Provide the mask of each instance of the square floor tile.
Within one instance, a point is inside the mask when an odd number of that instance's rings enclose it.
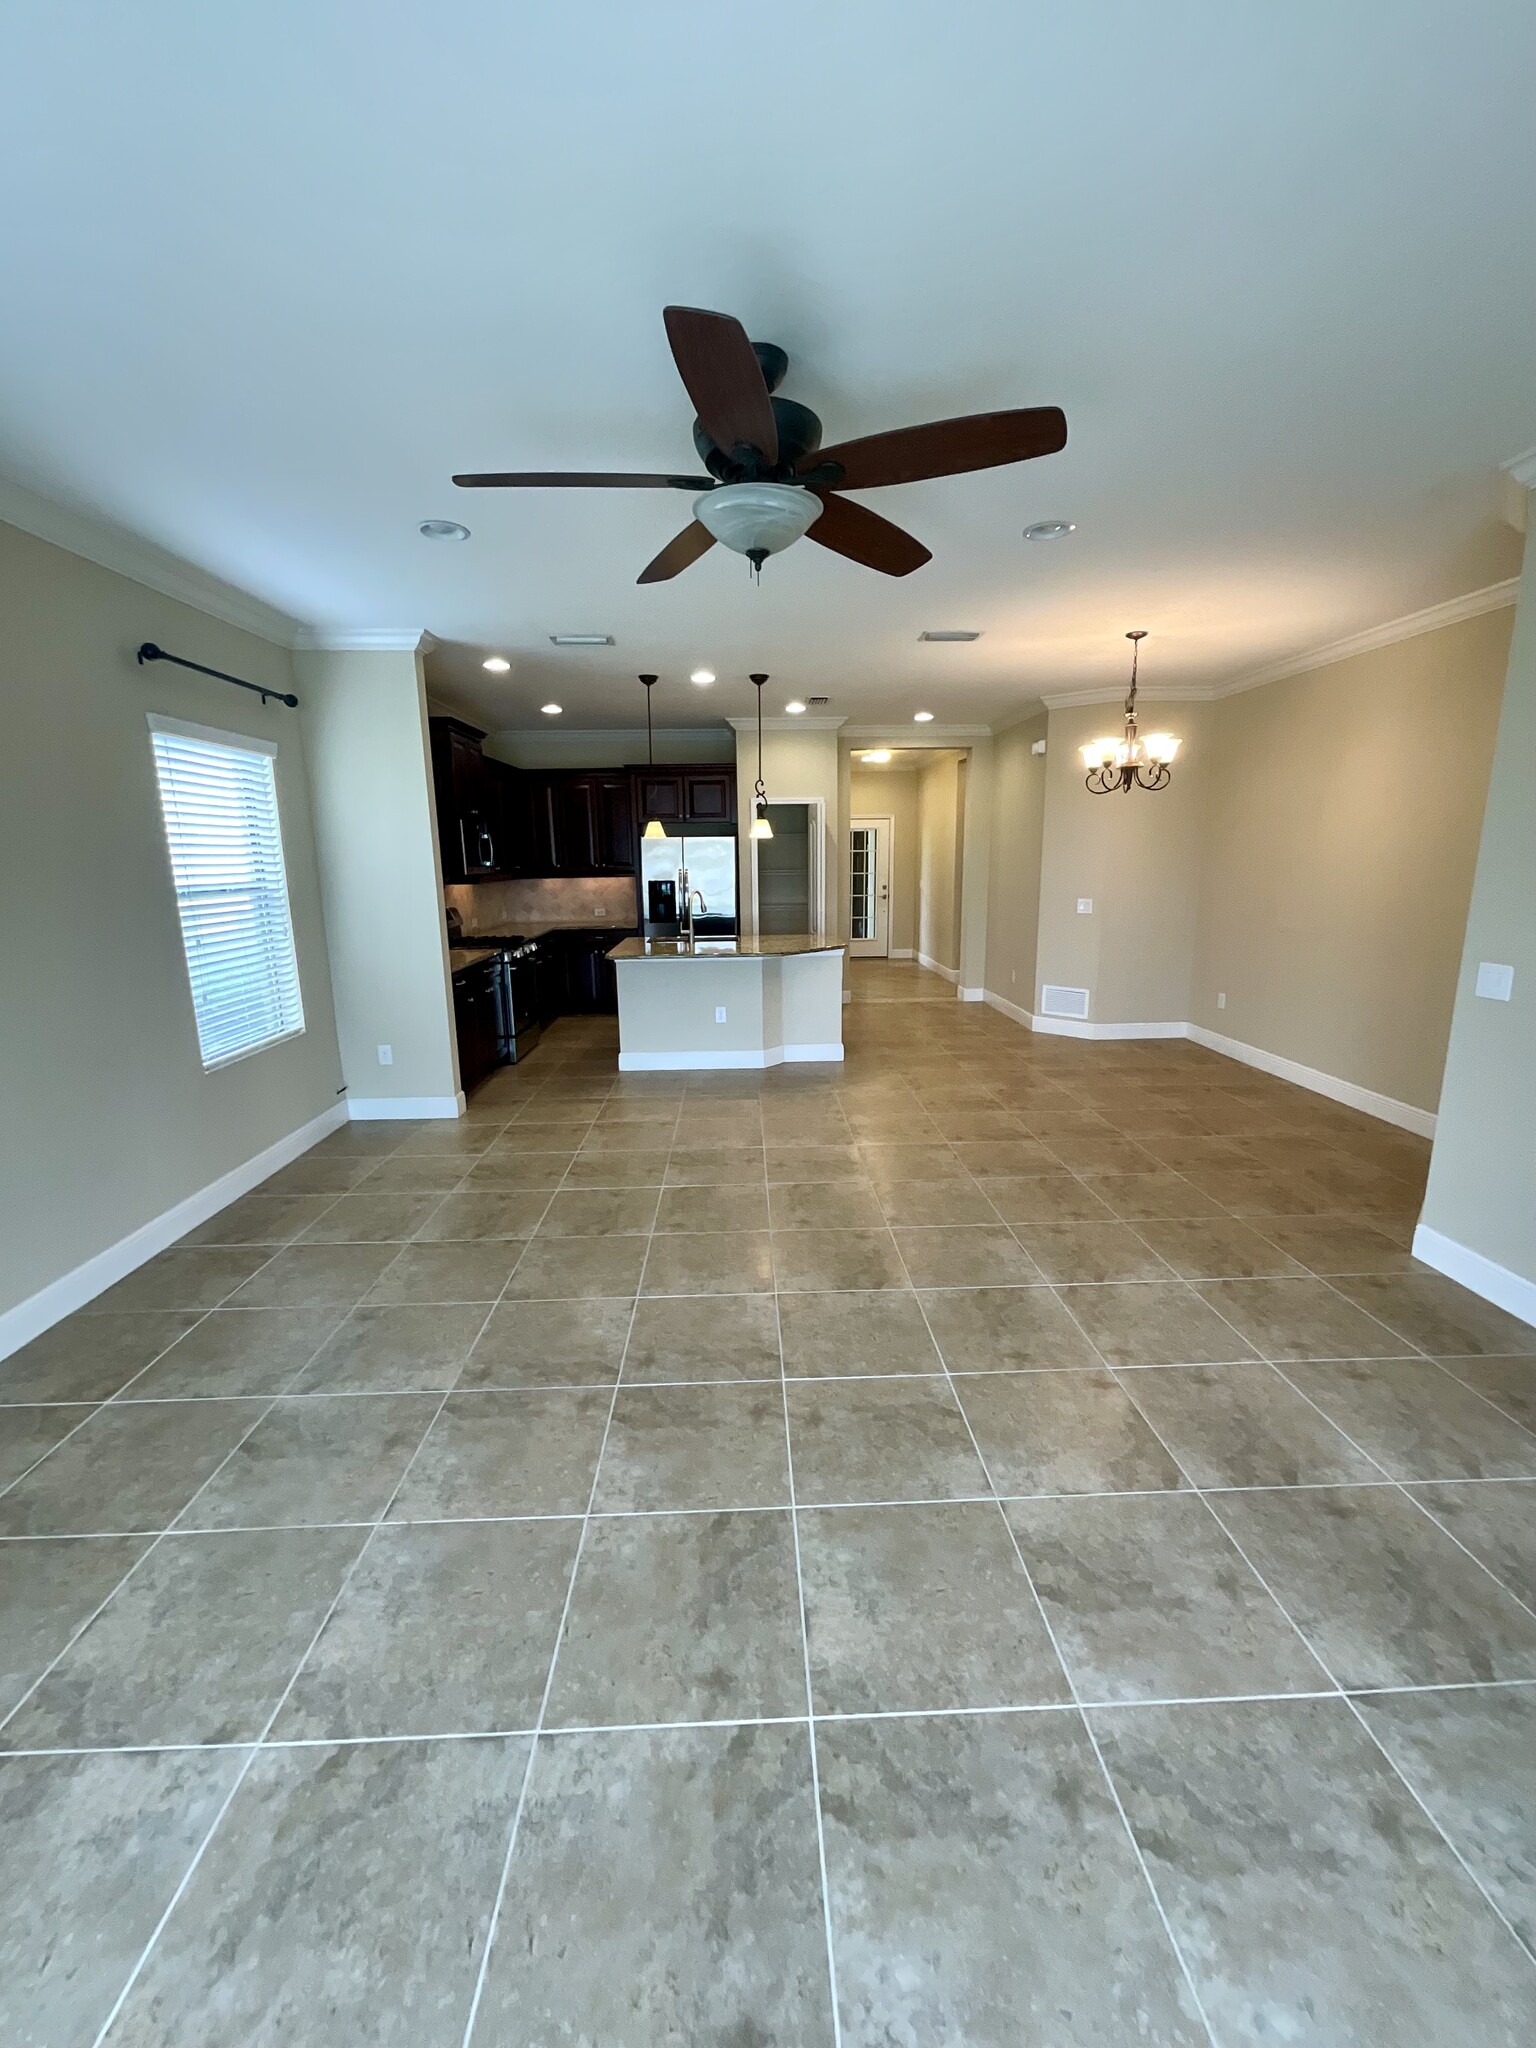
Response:
[[[1341,1684],[1350,1687],[1439,1684],[1536,1677],[1536,1620],[1397,1488],[1380,1486],[1276,1492],[1215,1493],[1208,1496],[1225,1525]]]
[[[275,1247],[296,1239],[339,1199],[333,1195],[271,1195],[255,1193],[243,1196],[180,1241],[186,1247],[269,1244]]]
[[[912,1285],[923,1288],[1006,1286],[1027,1285],[1040,1279],[1039,1270],[1009,1229],[997,1224],[899,1228],[892,1232]]]
[[[733,1379],[778,1379],[780,1372],[779,1334],[774,1299],[766,1294],[720,1296],[714,1294],[639,1300],[624,1357],[624,1384]]]
[[[1167,1280],[1171,1269],[1129,1225],[1112,1222],[1067,1222],[1018,1226],[1015,1235],[1044,1279],[1054,1282],[1083,1282]]]
[[[1536,1608],[1536,1482],[1417,1485],[1408,1489],[1413,1499],[1529,1607]]]
[[[300,1394],[385,1393],[443,1389],[453,1385],[487,1318],[484,1304],[363,1306],[351,1311],[288,1391]]]
[[[272,1395],[288,1388],[314,1357],[344,1315],[343,1309],[219,1309],[204,1317],[123,1391],[125,1401]]]
[[[1345,1217],[1320,1217],[1308,1219],[1278,1219],[1264,1223],[1264,1236],[1303,1266],[1320,1275],[1409,1273],[1416,1267],[1411,1252],[1398,1245],[1379,1225]]]
[[[1075,1177],[1060,1171],[1025,1177],[987,1177],[985,1195],[1000,1217],[1011,1224],[1060,1223],[1075,1221],[1111,1222],[1115,1218],[1107,1203]]]
[[[1442,1361],[1454,1376],[1528,1431],[1536,1433],[1536,1356],[1506,1358],[1491,1356],[1477,1358],[1463,1357]]]
[[[1059,1296],[1109,1366],[1127,1367],[1224,1362],[1254,1358],[1255,1349],[1187,1284],[1149,1283],[1064,1286]]]
[[[1021,1495],[1172,1489],[1187,1483],[1127,1394],[1105,1370],[969,1375],[954,1384],[998,1492]]]
[[[12,1719],[0,1742],[24,1748],[235,1742],[258,1738],[362,1546],[362,1531],[318,1528],[167,1537],[155,1545]]]
[[[478,1303],[487,1307],[501,1295],[524,1249],[519,1242],[499,1241],[425,1243],[405,1245],[364,1298],[370,1305]]]
[[[1330,1680],[1202,1501],[1189,1493],[1010,1502],[1006,1511],[1080,1698],[1103,1702],[1331,1690]]]
[[[99,1401],[111,1397],[200,1320],[193,1312],[134,1313],[76,1315],[68,1317],[0,1363],[0,1398],[10,1403]]]
[[[106,1537],[90,1538],[30,1539],[6,1543],[0,1562],[0,1719],[8,1713],[146,1550],[150,1538]]]
[[[679,1232],[651,1237],[641,1290],[646,1296],[660,1296],[767,1293],[773,1288],[773,1265],[767,1232]]]
[[[1434,1693],[1378,1695],[1357,1703],[1370,1729],[1531,1951],[1536,1956],[1536,1751],[1536,1689],[1491,1687]]]
[[[13,1406],[0,1407],[0,1490],[10,1485],[95,1412],[92,1403],[67,1405]]]
[[[390,1511],[394,1520],[407,1521],[461,1517],[581,1514],[587,1507],[612,1396],[606,1388],[593,1390],[500,1392],[457,1392],[450,1395],[415,1459]]]
[[[561,1185],[570,1189],[591,1189],[662,1188],[668,1159],[666,1149],[641,1153],[626,1152],[615,1154],[577,1155]]]
[[[772,1233],[773,1266],[780,1293],[801,1293],[840,1290],[853,1291],[907,1286],[907,1277],[891,1233],[885,1229],[776,1231]]]
[[[266,1263],[272,1253],[265,1247],[186,1248],[175,1246],[151,1259],[99,1296],[87,1312],[162,1311],[173,1310],[204,1311],[220,1304]]]
[[[793,1534],[787,1511],[770,1512],[599,1517],[589,1525],[556,1668],[548,1719],[551,1727],[804,1715],[806,1701]]]
[[[865,1175],[880,1188],[889,1185],[904,1185],[912,1182],[951,1179],[969,1185],[969,1176],[955,1149],[944,1143],[861,1143],[857,1147]]]
[[[1271,1240],[1247,1224],[1236,1220],[1150,1220],[1135,1225],[1136,1233],[1179,1277],[1194,1281],[1231,1278],[1300,1277],[1304,1268]]]
[[[416,1242],[504,1240],[526,1238],[535,1232],[553,1197],[545,1190],[528,1191],[451,1193],[443,1196],[415,1234]]]
[[[542,1150],[528,1148],[524,1139],[516,1150],[504,1150],[496,1146],[474,1162],[454,1162],[466,1166],[458,1185],[459,1191],[480,1190],[493,1193],[517,1190],[547,1190],[552,1192],[563,1183],[576,1154],[573,1148]]]
[[[758,1508],[784,1505],[789,1499],[782,1395],[778,1384],[620,1387],[597,1484],[595,1507],[600,1511]]]
[[[659,1233],[688,1232],[759,1232],[767,1230],[769,1217],[766,1185],[733,1187],[695,1186],[669,1187],[662,1190],[654,1227]]]
[[[570,1299],[607,1296],[632,1296],[637,1292],[649,1241],[645,1236],[616,1236],[599,1238],[535,1239],[528,1245],[506,1287],[506,1300]]]
[[[1536,1329],[1436,1272],[1402,1275],[1345,1277],[1337,1282],[1342,1292],[1416,1348],[1433,1355],[1536,1355]]]
[[[916,1711],[1063,1701],[1070,1697],[1054,1649],[1000,1514],[991,1502],[957,1502],[937,1505],[806,1510],[798,1518],[814,1694],[819,1712]]]
[[[259,1527],[369,1521],[382,1514],[395,1487],[432,1420],[438,1404],[436,1394],[361,1397],[317,1396],[279,1400],[202,1492],[184,1509],[178,1525],[185,1528]]]
[[[1221,1204],[1193,1181],[1170,1171],[1084,1173],[1084,1186],[1100,1197],[1118,1218],[1129,1221],[1215,1217],[1221,1215]]]
[[[883,1184],[879,1191],[879,1201],[885,1223],[918,1227],[980,1225],[995,1228],[1000,1220],[998,1212],[980,1186],[954,1180]]]
[[[207,1750],[0,1758],[0,1830],[7,1848],[0,1870],[0,2038],[21,2048],[87,2048],[97,2037],[243,1764],[245,1751]]]
[[[1379,1469],[1268,1363],[1172,1367],[1138,1373],[1128,1387],[1136,1403],[1197,1486],[1237,1487],[1332,1483],[1380,1478]]]
[[[786,1387],[793,1448],[796,1499],[802,1504],[969,1498],[988,1495],[987,1480],[958,1406],[946,1382],[935,1379],[858,1379],[842,1381],[793,1380]]]
[[[177,2042],[278,2040],[307,2048],[459,2048],[468,2018],[493,1899],[526,1765],[526,1737],[473,1742],[374,1744],[265,1751],[253,1763],[113,2027],[114,2048],[144,2048]]]
[[[570,1300],[504,1301],[493,1310],[460,1375],[458,1389],[576,1385],[611,1385],[618,1377],[634,1306],[626,1297]]]
[[[781,1296],[778,1303],[785,1373],[799,1376],[830,1377],[865,1374],[936,1373],[942,1366],[917,1296],[908,1291],[885,1290]]]
[[[299,1234],[302,1243],[326,1243],[404,1241],[414,1236],[439,1204],[437,1195],[430,1192],[346,1193],[328,1206],[322,1215]]]
[[[707,2042],[754,2048],[810,2048],[831,2038],[828,1974],[808,1744],[804,1727],[563,1735],[540,1742],[476,2027],[486,2043],[585,2042],[648,2048]]]
[[[655,1218],[659,1193],[656,1189],[559,1190],[552,1198],[537,1230],[540,1237],[582,1237],[649,1233]]]
[[[0,1533],[11,1535],[114,1533],[166,1528],[264,1412],[260,1401],[197,1401],[123,1404],[103,1408],[0,1498]]]
[[[1197,1292],[1266,1357],[1278,1361],[1383,1357],[1403,1354],[1403,1340],[1349,1302],[1324,1280],[1304,1277],[1292,1279],[1236,1279],[1203,1283]]]
[[[1038,1285],[1024,1288],[987,1288],[926,1291],[919,1298],[946,1366],[954,1373],[1006,1371],[1029,1367],[1096,1367],[1099,1358],[1076,1322],[1048,1287]]]
[[[399,1248],[391,1244],[345,1244],[321,1246],[287,1246],[276,1253],[259,1271],[229,1298],[228,1307],[313,1307],[333,1304],[350,1308],[364,1296],[395,1257]]]
[[[1103,1712],[1093,1722],[1164,1906],[1194,1976],[1217,2039],[1226,2042],[1455,2042],[1459,2048],[1507,2048],[1529,2027],[1530,1961],[1501,1927],[1431,1825],[1342,1701],[1300,1701]]]
[[[818,1145],[805,1144],[779,1145],[770,1141],[766,1149],[767,1181],[770,1186],[845,1182],[868,1185],[864,1163],[859,1151],[851,1143]]]
[[[274,1739],[450,1734],[532,1728],[537,1718],[580,1535],[579,1520],[431,1523],[384,1526],[374,1533],[319,1641],[311,1651],[273,1730]]]
[[[829,1886],[844,2048],[952,2042],[972,2048],[1019,2048],[1023,2042],[1137,2044],[1142,2048],[1194,2048],[1207,2040],[1080,1719],[1070,1712],[898,1720],[822,1726],[818,1738]]]
[[[765,1162],[762,1147],[710,1145],[688,1146],[679,1143],[671,1151],[665,1168],[664,1183],[667,1187],[764,1185],[765,1180]]]
[[[1287,1366],[1287,1377],[1391,1476],[1404,1479],[1492,1479],[1536,1476],[1536,1438],[1433,1361],[1363,1360]]]
[[[770,1208],[773,1227],[779,1230],[808,1230],[885,1229],[886,1216],[871,1184],[829,1182],[777,1185],[770,1190]]]

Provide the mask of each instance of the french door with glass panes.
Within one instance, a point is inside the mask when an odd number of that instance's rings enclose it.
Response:
[[[889,953],[889,855],[891,824],[890,818],[864,818],[851,821],[850,854],[850,957],[887,957]]]

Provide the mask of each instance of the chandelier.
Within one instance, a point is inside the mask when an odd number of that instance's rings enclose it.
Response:
[[[1086,786],[1092,793],[1129,792],[1133,787],[1149,791],[1164,789],[1171,780],[1170,766],[1178,752],[1180,741],[1168,732],[1139,736],[1136,708],[1139,644],[1147,635],[1144,629],[1129,631],[1126,636],[1133,644],[1133,660],[1129,692],[1125,703],[1125,737],[1106,736],[1091,741],[1079,750],[1087,767]]]
[[[768,806],[762,768],[762,689],[769,678],[767,672],[753,672],[750,677],[756,688],[757,700],[757,773],[754,796],[754,816],[749,832],[749,839],[757,841],[773,840],[774,835],[772,824],[768,814]]]

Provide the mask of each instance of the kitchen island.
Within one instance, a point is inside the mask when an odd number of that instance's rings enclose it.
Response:
[[[789,934],[718,938],[625,940],[609,954],[617,973],[621,1071],[763,1068],[789,1062],[842,1061],[842,993],[844,944],[819,935]]]

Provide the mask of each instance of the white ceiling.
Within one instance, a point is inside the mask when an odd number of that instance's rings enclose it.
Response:
[[[749,709],[751,668],[854,719],[1005,720],[1040,694],[1120,677],[1127,625],[1147,626],[1144,680],[1206,684],[1500,580],[1518,566],[1519,539],[1500,519],[1496,466],[1536,442],[1536,11],[1527,0],[1293,0],[1286,7],[1011,0],[591,0],[556,8],[483,0],[411,9],[343,0],[209,6],[205,0],[21,0],[1,17],[0,472],[71,507],[113,519],[307,623],[431,629],[436,680],[501,726],[528,724],[555,694],[570,725],[612,726],[631,704],[636,670],[660,671],[659,723]],[[666,351],[659,312],[668,300],[727,309],[792,356],[784,391],[821,412],[829,440],[974,409],[1057,402],[1070,420],[1064,454],[1003,471],[863,495],[933,548],[932,564],[896,583],[802,541],[750,586],[745,561],[718,548],[673,584],[637,589],[637,572],[689,515],[681,493],[463,494],[447,480],[460,467],[668,468],[691,464],[690,413]],[[551,631],[610,630],[619,644],[594,655],[551,648]],[[460,517],[474,537],[456,548],[417,537],[424,516]],[[1078,522],[1068,541],[1025,545],[1021,527],[1046,516]],[[980,626],[973,646],[920,646],[921,628]],[[701,661],[721,674],[707,710],[682,678]],[[514,675],[490,686],[477,662],[492,647],[514,658]]]

